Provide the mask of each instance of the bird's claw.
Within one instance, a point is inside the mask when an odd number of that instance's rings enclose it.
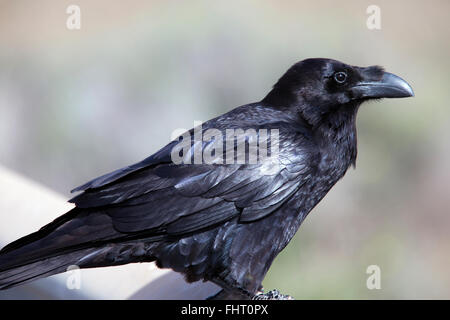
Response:
[[[285,295],[281,293],[276,289],[275,289],[265,293],[261,292],[263,291],[258,292],[255,296],[253,296],[252,300],[294,300],[294,298],[293,297],[289,295]]]

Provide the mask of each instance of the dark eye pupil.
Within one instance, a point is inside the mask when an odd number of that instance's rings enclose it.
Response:
[[[345,82],[345,81],[347,77],[346,73],[344,72],[337,72],[334,77],[336,81],[336,82],[341,83]]]

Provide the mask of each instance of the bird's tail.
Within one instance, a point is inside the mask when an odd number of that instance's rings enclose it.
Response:
[[[10,267],[5,270],[0,271],[0,290],[6,289],[42,278],[67,271],[70,266],[77,265],[77,262],[84,257],[89,255],[94,249],[85,249],[44,259],[44,260],[32,262],[25,262],[21,265]],[[3,259],[0,259],[0,268],[3,263]]]
[[[107,240],[117,236],[116,231],[108,225],[101,213],[91,215],[79,209],[75,208],[39,230],[12,243],[0,250],[0,290],[9,288],[44,277],[67,271],[68,266],[74,265],[85,268],[123,264],[124,262],[108,259],[108,252],[120,250],[118,245],[110,244]]]

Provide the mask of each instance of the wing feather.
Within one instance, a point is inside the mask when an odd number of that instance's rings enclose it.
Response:
[[[100,177],[76,189],[85,191],[70,200],[81,208],[101,207],[104,212],[111,217],[114,227],[122,233],[129,233],[147,231],[162,232],[168,235],[179,235],[210,227],[239,216],[239,222],[247,222],[260,219],[276,210],[301,188],[310,175],[311,168],[307,166],[309,154],[305,151],[308,140],[294,130],[286,130],[280,143],[280,154],[275,157],[268,157],[256,164],[221,164],[217,159],[211,164],[175,164],[169,160],[174,143],[169,144],[154,155],[139,163]],[[211,152],[211,143],[200,143],[195,146],[199,146]],[[250,137],[239,142],[248,145],[254,137]],[[300,156],[293,156],[293,148]],[[194,143],[189,153],[193,155]],[[234,148],[239,148],[237,139]],[[297,141],[297,145],[292,145],[291,141]],[[217,153],[216,158],[224,156]]]

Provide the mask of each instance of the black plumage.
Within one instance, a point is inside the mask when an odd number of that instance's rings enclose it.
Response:
[[[138,262],[156,261],[158,266],[184,273],[188,281],[210,280],[225,288],[221,297],[252,298],[261,287],[261,283],[274,258],[289,242],[306,216],[355,161],[357,152],[355,119],[360,104],[369,99],[413,96],[412,90],[406,82],[376,66],[364,68],[350,66],[331,59],[308,59],[295,64],[284,74],[265,98],[259,102],[241,106],[203,124],[201,130],[216,129],[223,134],[223,152],[212,154],[213,162],[194,164],[174,164],[171,152],[180,140],[173,141],[153,155],[140,162],[97,178],[75,189],[82,192],[69,201],[75,203],[75,208],[39,230],[8,245],[0,251],[0,289],[4,289],[42,277],[65,271],[70,264],[84,268],[107,266]],[[278,129],[279,153],[256,163],[223,163],[227,148],[226,140],[232,139],[232,149],[237,149],[242,143],[248,159],[251,139],[262,138],[270,145],[274,142],[273,135],[261,136],[259,129]],[[259,134],[241,140],[225,135],[228,129],[254,129]],[[210,143],[193,141],[189,154],[181,154],[187,159],[192,158],[195,150],[212,148]]]

